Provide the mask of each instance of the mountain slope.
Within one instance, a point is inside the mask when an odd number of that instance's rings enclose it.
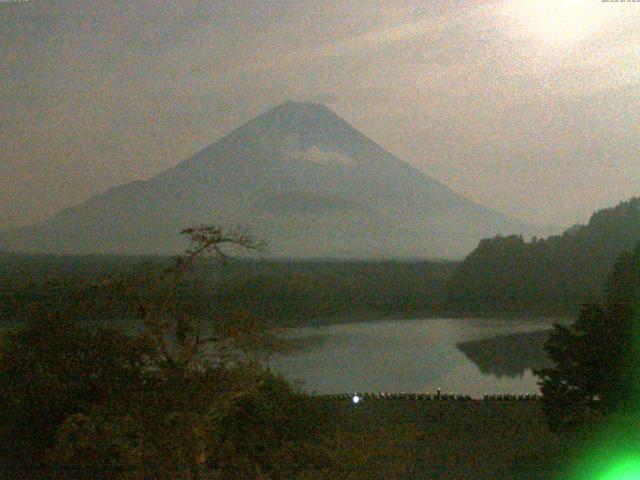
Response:
[[[533,233],[529,226],[470,202],[387,152],[321,104],[287,102],[255,118],[185,161],[147,181],[132,182],[90,199],[78,206],[61,211],[40,225],[5,232],[0,239],[3,248],[11,251],[69,253],[168,253],[181,249],[183,244],[177,232],[193,224],[211,224],[248,227],[258,236],[269,238],[273,255],[292,257],[457,257],[468,253],[481,238],[499,233]]]
[[[633,198],[614,207],[601,210],[593,214],[588,224],[574,226],[558,236],[552,236],[545,240],[526,242],[519,236],[500,237],[483,240],[478,246],[462,263],[448,282],[447,289],[448,301],[459,309],[475,310],[522,311],[530,312],[536,310],[575,311],[582,303],[596,303],[603,300],[607,278],[618,256],[624,252],[632,250],[640,241],[640,198]]]

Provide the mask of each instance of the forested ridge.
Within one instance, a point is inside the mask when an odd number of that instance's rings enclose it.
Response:
[[[521,236],[499,236],[481,241],[478,246],[463,262],[443,261],[284,261],[248,259],[230,261],[225,265],[204,261],[195,273],[199,281],[179,291],[194,302],[210,304],[213,311],[227,312],[240,308],[249,309],[257,315],[284,325],[300,325],[318,322],[334,322],[365,317],[498,315],[539,315],[576,314],[581,304],[603,301],[607,278],[616,258],[623,252],[632,250],[640,240],[640,197],[594,213],[588,224],[571,227],[561,235],[527,241]],[[16,320],[33,304],[63,307],[66,302],[77,312],[78,304],[86,305],[87,315],[96,320],[134,318],[140,313],[131,310],[125,287],[129,273],[143,268],[156,269],[171,265],[170,257],[97,255],[87,256],[17,255],[0,253],[0,320]]]
[[[633,198],[614,207],[601,210],[593,214],[587,225],[577,225],[566,230],[562,235],[552,236],[547,239],[533,239],[526,241],[520,236],[499,236],[481,241],[477,248],[464,260],[449,280],[446,287],[447,303],[449,307],[458,311],[527,311],[531,312],[560,311],[573,312],[579,305],[602,300],[607,277],[618,255],[633,248],[640,240],[640,198]]]
[[[227,313],[239,309],[248,309],[258,316],[281,324],[298,325],[324,321],[338,322],[349,318],[419,315],[444,311],[444,284],[458,263],[453,262],[407,261],[287,261],[233,260],[222,266],[212,262],[203,261],[194,274],[198,280],[179,290],[179,294],[195,303],[209,305],[212,312]],[[63,309],[71,306],[78,317],[78,305],[85,305],[86,319],[93,320],[136,318],[140,313],[131,308],[131,289],[127,287],[129,273],[141,268],[158,269],[170,264],[170,258],[148,256],[23,256],[5,255],[0,261],[0,320],[18,320],[26,315],[29,305],[48,305]]]

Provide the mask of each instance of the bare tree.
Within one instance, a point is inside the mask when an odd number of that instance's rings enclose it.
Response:
[[[151,282],[153,286],[147,293],[139,308],[142,314],[146,334],[155,345],[158,353],[155,363],[164,368],[180,369],[186,372],[212,366],[226,366],[243,361],[256,361],[255,352],[279,348],[281,342],[276,339],[275,330],[271,324],[255,317],[246,310],[240,310],[224,315],[216,315],[215,306],[204,306],[188,299],[181,298],[181,288],[185,283],[186,277],[193,273],[197,262],[204,257],[211,257],[224,266],[230,259],[229,249],[259,252],[264,250],[266,243],[241,230],[228,232],[213,226],[198,226],[182,230],[182,234],[188,236],[190,245],[184,254],[176,257],[173,264]],[[189,285],[193,290],[195,285]]]

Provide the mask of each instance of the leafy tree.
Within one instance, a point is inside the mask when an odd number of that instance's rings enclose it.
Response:
[[[32,310],[41,318],[26,328],[4,338],[0,359],[0,427],[2,463],[20,470],[50,476],[63,465],[83,465],[82,472],[93,471],[96,478],[107,478],[146,465],[141,477],[178,478],[183,474],[204,468],[214,437],[220,435],[218,424],[235,402],[252,392],[264,382],[264,376],[252,355],[254,351],[274,346],[271,330],[244,311],[205,322],[204,311],[178,292],[187,282],[186,277],[199,257],[210,254],[223,263],[226,259],[225,246],[256,250],[262,246],[244,233],[225,233],[213,227],[199,227],[183,231],[192,241],[184,256],[177,257],[174,266],[156,274],[145,273],[122,281],[119,285],[144,316],[144,329],[138,335],[128,335],[103,328],[94,329],[73,321],[73,313],[65,302],[63,310],[44,304],[42,311]],[[74,478],[69,468],[62,468],[62,477]]]
[[[319,434],[320,424],[312,404],[304,395],[294,392],[284,381],[264,372],[210,371],[197,373],[189,378],[177,377],[167,380],[137,396],[128,403],[99,405],[87,414],[71,415],[59,428],[57,442],[50,451],[50,460],[54,465],[74,467],[58,469],[59,478],[138,479],[236,479],[241,480],[257,478],[290,479],[297,471],[308,469],[314,462],[308,455],[304,463],[301,457],[291,459],[286,453],[292,450],[300,452]]]
[[[190,290],[196,260],[210,253],[221,263],[227,260],[223,247],[260,248],[260,244],[241,232],[228,234],[210,226],[185,230],[191,241],[191,248],[168,269],[108,279],[113,291],[118,291],[142,317],[142,329],[127,334],[78,322],[68,301],[61,307],[49,303],[31,311],[40,318],[27,327],[6,335],[0,348],[0,463],[12,471],[0,472],[10,478],[129,480],[211,480],[360,478],[403,478],[411,465],[416,432],[408,428],[373,433],[343,431],[327,410],[260,366],[259,354],[280,347],[272,328],[243,309],[213,308]],[[94,318],[89,299],[79,304],[80,319]]]
[[[553,431],[564,431],[583,424],[595,414],[605,414],[617,411],[634,411],[640,404],[640,245],[631,253],[623,254],[618,259],[610,277],[606,304],[584,306],[577,321],[567,328],[557,325],[546,346],[547,350],[556,367],[538,372],[548,422]]]
[[[151,351],[150,345],[143,338],[133,338],[112,330],[102,328],[90,329],[61,318],[54,317],[38,320],[23,330],[5,335],[0,353],[0,458],[3,465],[12,465],[15,469],[42,470],[46,451],[54,444],[57,428],[69,415],[89,412],[96,403],[115,402],[130,395],[136,387],[143,383],[143,368]]]

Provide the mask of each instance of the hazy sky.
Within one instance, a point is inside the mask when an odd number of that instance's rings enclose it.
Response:
[[[597,0],[404,0],[394,1],[280,0],[23,0],[19,3],[0,0],[0,227],[31,223],[118,184],[149,177],[184,159],[257,114],[288,99],[323,102],[388,150],[473,200],[533,223],[567,225],[586,220],[593,211],[640,193],[640,3],[608,3]]]

